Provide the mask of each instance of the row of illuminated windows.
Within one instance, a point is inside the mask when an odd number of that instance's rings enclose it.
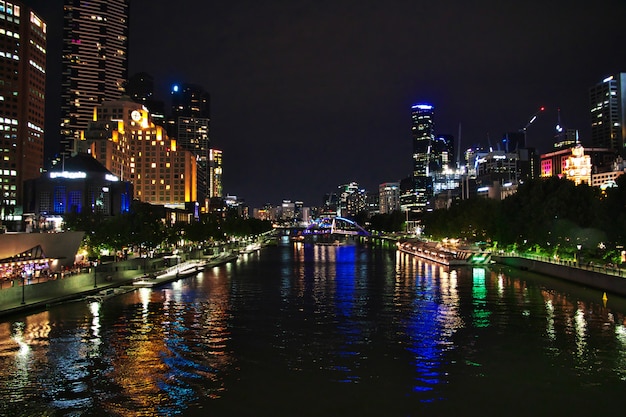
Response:
[[[30,65],[32,66],[43,74],[45,74],[45,69],[40,65],[32,60],[29,60]]]
[[[4,35],[11,38],[19,39],[20,37],[19,33],[8,30],[2,28],[1,30],[0,28],[0,35]]]
[[[14,15],[12,16],[20,17],[20,9],[21,9],[19,5],[14,5],[13,3],[2,0],[0,0],[0,12],[3,12],[9,15]]]
[[[20,59],[18,55],[11,53],[13,52],[8,52],[0,51],[0,57],[12,59],[18,61]]]

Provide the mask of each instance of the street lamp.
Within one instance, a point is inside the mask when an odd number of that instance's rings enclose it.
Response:
[[[96,270],[97,264],[98,262],[96,261],[98,260],[94,261],[94,288],[97,288],[97,274]]]
[[[577,247],[576,258],[575,260],[577,264],[577,266],[580,258],[580,252],[582,248],[582,246],[581,244],[577,244],[576,247]]]
[[[23,271],[21,275],[22,281],[22,297],[21,304],[24,305],[25,303],[25,277]]]

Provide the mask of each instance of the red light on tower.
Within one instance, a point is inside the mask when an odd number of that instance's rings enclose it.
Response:
[[[543,105],[541,108],[540,106],[540,111],[544,111],[545,109],[545,108]]]

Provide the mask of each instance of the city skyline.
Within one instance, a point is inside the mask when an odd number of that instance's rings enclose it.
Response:
[[[211,96],[210,145],[224,151],[224,193],[243,197],[252,208],[287,198],[302,200],[308,205],[319,205],[325,193],[334,191],[339,184],[354,181],[374,192],[380,183],[398,180],[412,173],[411,106],[422,101],[435,105],[434,124],[436,134],[461,135],[461,147],[497,142],[505,132],[520,130],[541,105],[547,109],[528,131],[528,144],[546,153],[551,147],[559,107],[563,126],[580,130],[583,144],[589,143],[589,88],[607,76],[626,69],[626,55],[617,53],[626,36],[620,28],[620,16],[626,15],[626,3],[607,0],[593,4],[561,1],[513,6],[484,1],[473,6],[461,3],[449,8],[421,2],[341,2],[284,4],[280,2],[216,4],[188,1],[172,8],[170,2],[133,0],[130,11],[129,74],[145,71],[154,76],[158,98],[168,101],[169,87],[176,82],[200,84]],[[47,19],[52,33],[54,2],[33,0],[29,3]]]

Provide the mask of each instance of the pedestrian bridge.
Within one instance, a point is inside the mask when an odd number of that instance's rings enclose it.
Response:
[[[355,222],[351,220],[341,217],[333,217],[331,218],[325,218],[316,220],[302,231],[302,235],[313,235],[336,234],[347,235],[370,236],[369,232]]]

